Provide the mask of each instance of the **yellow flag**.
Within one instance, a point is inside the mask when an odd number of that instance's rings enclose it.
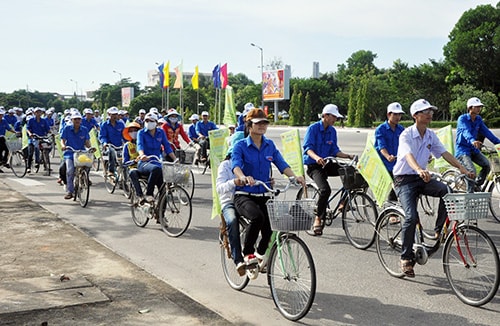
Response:
[[[169,86],[169,62],[168,60],[165,66],[164,64],[163,71],[164,78],[163,83],[163,88],[168,88]]]
[[[195,70],[191,80],[192,84],[192,88],[195,90],[199,88],[199,73],[198,66],[199,65],[195,66]]]

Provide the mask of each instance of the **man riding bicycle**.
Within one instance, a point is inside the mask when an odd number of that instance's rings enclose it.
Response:
[[[33,111],[35,116],[27,121],[27,133],[29,138],[28,145],[28,154],[27,169],[27,173],[31,173],[31,168],[33,157],[33,153],[35,153],[35,167],[38,168],[40,163],[40,152],[38,146],[39,141],[33,137],[35,134],[41,137],[45,136],[50,132],[50,127],[46,119],[42,118],[43,111],[40,107],[36,107]]]
[[[207,111],[203,111],[201,115],[203,119],[196,124],[196,131],[199,137],[199,144],[201,147],[201,161],[207,161],[207,151],[210,147],[209,142],[209,131],[218,129],[214,122],[209,121],[209,114]]]
[[[115,107],[112,107],[107,110],[107,112],[109,119],[101,125],[101,130],[99,136],[99,141],[103,146],[103,150],[108,153],[109,164],[107,174],[113,177],[116,167],[117,156],[116,151],[113,147],[109,146],[109,144],[118,147],[122,146],[123,142],[123,138],[122,133],[125,127],[124,122],[118,118],[119,109]]]

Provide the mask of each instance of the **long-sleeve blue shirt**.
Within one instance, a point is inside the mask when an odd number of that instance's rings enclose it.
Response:
[[[61,139],[64,139],[66,146],[70,146],[75,150],[85,150],[85,143],[89,138],[89,131],[85,126],[80,126],[78,132],[75,131],[74,125],[68,125],[64,127],[62,132]],[[64,159],[73,159],[73,151],[68,149],[64,153]]]
[[[198,138],[199,137],[197,133],[196,132],[196,126],[197,125],[193,124],[189,127],[188,131],[188,135],[191,140],[194,140]]]
[[[102,124],[99,136],[99,139],[102,144],[110,143],[117,147],[122,146],[123,142],[123,138],[122,133],[125,127],[124,121],[117,119],[114,127],[110,122],[110,120],[108,120]]]
[[[397,154],[399,143],[399,138],[404,129],[400,124],[396,125],[395,130],[392,129],[388,121],[386,121],[378,126],[375,131],[375,147],[384,164],[389,172],[392,172],[396,161],[390,162],[382,155],[381,150],[385,148],[390,155],[396,156]]]
[[[208,137],[208,132],[212,130],[217,130],[218,128],[213,121],[208,121],[205,123],[201,120],[197,122],[196,127],[196,133],[198,134],[202,134],[203,136]]]
[[[27,125],[27,130],[29,130],[32,134],[36,134],[39,136],[45,136],[50,131],[50,127],[46,119],[42,118],[38,121],[37,122],[37,118],[32,118],[28,120]]]
[[[167,155],[172,152],[172,150],[165,133],[161,128],[157,128],[153,137],[149,131],[145,128],[139,131],[137,137],[137,151],[143,151],[145,155],[157,155],[161,160],[162,154],[162,146]]]
[[[270,181],[271,163],[273,163],[282,174],[289,166],[283,158],[281,154],[277,149],[273,141],[263,136],[262,139],[262,143],[259,149],[255,144],[250,136],[237,142],[234,146],[231,158],[233,172],[235,167],[239,167],[246,176],[251,176],[255,179],[268,183]],[[236,187],[236,191],[243,191],[251,193],[265,193],[267,190],[262,186],[246,186],[242,187]]]
[[[335,128],[329,126],[325,129],[321,120],[307,127],[306,133],[304,139],[303,150],[304,148],[303,160],[305,165],[317,163],[316,161],[307,154],[307,150],[312,150],[319,156],[323,158],[329,156],[335,157],[340,150],[337,144],[337,134]]]
[[[493,134],[487,127],[482,119],[478,114],[473,122],[469,113],[461,115],[458,119],[456,133],[455,156],[458,157],[465,155],[470,155],[473,153],[479,153],[480,150],[474,147],[472,143],[477,140],[478,134],[480,134],[484,136],[494,144],[500,143],[500,139]]]

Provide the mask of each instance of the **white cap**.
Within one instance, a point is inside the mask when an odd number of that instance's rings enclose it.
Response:
[[[207,111],[203,111],[201,114],[201,116],[209,116],[209,113]]]
[[[23,109],[21,107],[17,107],[16,106],[15,111],[22,112],[23,112]]]
[[[93,113],[92,109],[88,108],[85,108],[83,111],[84,114],[93,114]]]
[[[149,112],[151,113],[146,114],[145,118],[146,119],[144,120],[149,119],[153,120],[158,121],[158,117],[155,113]]]
[[[150,108],[149,112],[154,113],[158,114],[156,113],[158,113],[158,109],[155,107],[151,107],[153,108]]]
[[[332,104],[328,104],[323,108],[322,115],[327,114],[331,114],[339,118],[343,118],[343,116],[339,113],[338,108],[336,105]]]
[[[15,110],[11,108],[11,109],[8,110],[8,113],[15,113]]]
[[[81,119],[82,117],[80,113],[78,112],[74,112],[73,114],[72,112],[71,119],[71,120],[79,118]]]
[[[140,109],[139,112],[139,114],[145,114],[146,112],[144,109]]]
[[[197,114],[193,114],[189,119],[190,121],[195,120],[199,120],[199,116]]]
[[[6,113],[4,109],[3,111],[3,108],[0,108],[0,115],[4,115]]]
[[[389,104],[387,108],[387,113],[393,113],[400,114],[404,114],[404,112],[402,109],[402,108],[401,104],[397,102],[392,102],[394,103]]]
[[[33,113],[33,109],[32,108],[28,108],[26,111],[26,114],[30,114]]]
[[[118,114],[119,112],[118,108],[116,107],[111,107],[107,109],[107,113],[108,115],[113,114]]]
[[[244,104],[244,109],[242,113],[244,117],[248,114],[248,112],[254,108],[254,107],[253,103],[249,103],[251,102]]]
[[[471,97],[467,102],[467,108],[470,108],[474,106],[484,106],[484,105],[480,100],[480,99],[476,97]]]
[[[166,117],[168,117],[172,115],[175,115],[180,116],[180,115],[174,108],[170,108],[172,109],[169,109],[167,114]]]
[[[427,100],[423,99],[420,99],[416,101],[411,105],[410,110],[412,116],[416,113],[431,108],[429,109],[433,109],[435,112],[437,109],[437,107],[430,104]]]
[[[33,110],[33,112],[43,111],[42,108],[38,107],[35,107]]]
[[[118,113],[119,115],[123,115],[127,112],[123,110],[119,110]]]
[[[158,120],[158,124],[162,124],[166,123],[166,121],[163,117]]]

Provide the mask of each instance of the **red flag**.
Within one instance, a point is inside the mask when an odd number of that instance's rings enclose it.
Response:
[[[226,88],[228,84],[227,67],[227,63],[226,63],[220,67],[220,72],[221,88],[225,89]]]

